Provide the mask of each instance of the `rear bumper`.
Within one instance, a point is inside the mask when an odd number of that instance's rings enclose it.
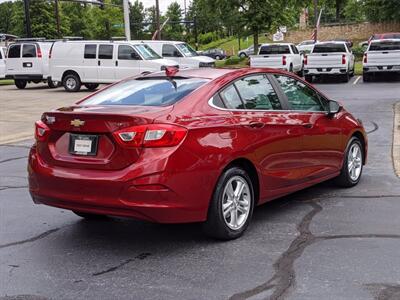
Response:
[[[304,68],[304,74],[309,75],[342,75],[347,73],[347,69],[345,68],[328,67],[324,68]]]
[[[6,79],[29,80],[46,80],[46,78],[41,74],[17,74],[13,75],[7,74],[6,77]]]
[[[400,65],[392,65],[390,66],[367,66],[363,67],[363,73],[368,73],[385,72],[399,72],[400,74]]]
[[[127,217],[161,223],[183,223],[204,221],[207,215],[208,205],[212,188],[208,191],[201,183],[201,179],[192,174],[188,174],[177,172],[168,172],[168,159],[162,161],[153,159],[152,163],[135,168],[131,166],[125,169],[116,171],[104,170],[77,170],[68,168],[49,166],[41,159],[34,146],[30,151],[28,167],[29,191],[34,202],[60,208],[91,213]],[[199,173],[200,178],[205,175]],[[200,184],[195,184],[197,179]]]

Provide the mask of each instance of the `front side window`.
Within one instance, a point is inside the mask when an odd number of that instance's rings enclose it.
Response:
[[[276,93],[268,79],[263,75],[253,75],[241,79],[235,82],[235,84],[243,102],[246,109],[263,110],[278,110],[282,109],[279,99]]]
[[[98,54],[99,59],[112,59],[113,57],[113,45],[100,45],[99,48],[99,56]]]
[[[162,48],[162,56],[165,57],[179,57],[179,53],[175,46],[170,44],[164,44]]]
[[[165,106],[172,105],[185,97],[204,84],[208,82],[208,80],[200,78],[180,79],[176,79],[172,82],[164,78],[156,78],[147,77],[123,81],[108,88],[88,98],[82,102],[82,105],[122,105],[145,106]]]
[[[275,75],[276,78],[288,100],[290,106],[292,110],[305,111],[325,111],[324,107],[321,103],[320,98],[316,91],[315,91],[303,83],[293,78],[287,76]]]
[[[189,57],[198,56],[197,52],[187,44],[185,43],[181,43],[176,45],[178,49],[182,52],[184,56]]]
[[[119,45],[118,48],[118,59],[121,60],[134,60],[138,59],[134,57],[139,57],[135,51],[131,46],[123,45]]]
[[[84,54],[84,58],[87,59],[96,59],[96,53],[97,45],[91,44],[86,44],[85,47]]]
[[[36,46],[33,44],[24,44],[23,46],[22,57],[36,57]]]
[[[8,56],[6,57],[11,58],[20,58],[21,49],[21,45],[11,45],[9,48],[8,52]]]
[[[145,44],[140,44],[138,45],[134,45],[135,50],[139,53],[140,53],[142,57],[146,60],[159,59],[161,58],[152,48]]]

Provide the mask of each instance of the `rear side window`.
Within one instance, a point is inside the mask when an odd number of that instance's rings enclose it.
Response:
[[[235,82],[237,88],[246,109],[265,110],[278,110],[282,109],[279,99],[275,91],[267,78],[263,75],[255,75],[246,77]]]
[[[21,49],[21,45],[12,45],[9,47],[8,56],[6,57],[11,58],[20,58]]]
[[[315,91],[303,83],[293,78],[287,76],[275,75],[275,76],[288,100],[291,107],[291,109],[301,111],[325,111],[324,107],[321,102],[320,98],[316,91]]]
[[[327,43],[329,44],[319,44],[315,45],[312,52],[315,53],[329,53],[342,52],[346,52],[346,48],[344,44],[337,44],[333,43],[331,44]]]
[[[22,57],[36,57],[36,46],[32,44],[24,44],[23,46]]]
[[[220,93],[222,99],[224,103],[226,108],[231,109],[244,109],[244,106],[236,89],[234,85],[231,85],[226,88]]]
[[[81,103],[84,105],[122,105],[145,106],[165,106],[172,105],[191,93],[202,85],[208,82],[208,80],[195,78],[185,79],[187,78],[176,79],[172,82],[164,78],[155,78],[147,77],[149,78],[127,80],[112,86],[88,98]]]
[[[99,56],[98,54],[99,59],[112,59],[113,57],[113,50],[114,46],[112,45],[100,45],[99,48]]]
[[[282,54],[290,54],[290,50],[288,45],[264,45],[266,46],[262,46],[259,53],[261,55],[265,55]]]
[[[299,54],[299,52],[296,46],[292,45],[291,45],[293,53],[295,54]]]
[[[97,45],[90,44],[86,44],[85,47],[84,54],[84,58],[87,59],[96,59],[96,51]]]
[[[371,43],[370,47],[368,51],[385,51],[396,50],[400,50],[400,41],[383,41],[381,42]]]

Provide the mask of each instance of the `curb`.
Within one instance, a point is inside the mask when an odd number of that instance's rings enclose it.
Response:
[[[400,177],[400,102],[399,102],[394,105],[394,114],[393,141],[393,145],[392,154],[394,170],[397,176]]]

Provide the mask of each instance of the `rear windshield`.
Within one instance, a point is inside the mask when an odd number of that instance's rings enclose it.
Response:
[[[383,51],[396,50],[400,50],[400,41],[381,41],[383,42],[379,42],[371,43],[369,50],[370,51]]]
[[[290,54],[290,50],[288,46],[289,45],[265,45],[267,46],[262,46],[259,53],[260,55],[285,54]]]
[[[337,44],[331,43],[333,44],[319,44],[315,45],[312,52],[315,53],[329,53],[342,52],[346,52],[346,49],[344,44]]]
[[[193,78],[175,79],[172,81],[162,78],[146,78],[144,79],[134,79],[122,82],[110,87],[99,93],[94,95],[82,102],[83,105],[134,105],[143,106],[166,106],[174,104],[204,84],[209,81],[205,79]]]

